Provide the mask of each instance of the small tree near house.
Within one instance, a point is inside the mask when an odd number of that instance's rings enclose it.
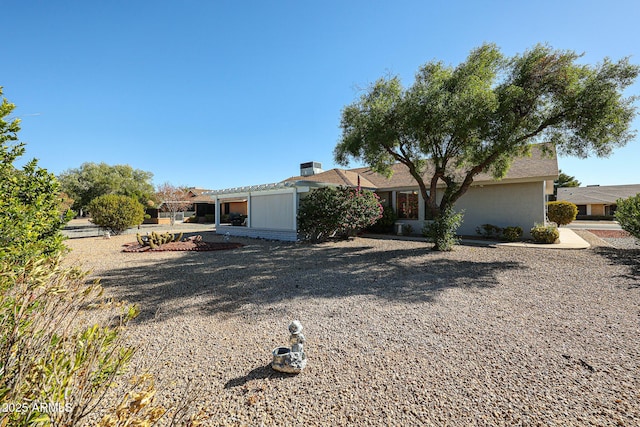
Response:
[[[160,209],[161,211],[170,213],[170,223],[172,227],[175,223],[176,212],[183,212],[189,208],[192,204],[188,199],[188,193],[185,189],[174,186],[167,182],[157,187],[156,195],[161,204]]]

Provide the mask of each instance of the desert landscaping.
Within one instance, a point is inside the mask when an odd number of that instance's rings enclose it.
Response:
[[[92,271],[92,276],[100,279],[108,296],[140,305],[141,315],[129,326],[129,339],[139,347],[131,369],[149,369],[156,377],[158,388],[157,402],[167,406],[184,398],[185,392],[194,398],[189,410],[200,410],[208,425],[640,425],[640,283],[636,249],[617,249],[587,232],[578,231],[593,247],[585,250],[568,250],[460,245],[452,252],[434,252],[426,242],[360,237],[353,240],[315,245],[232,238],[245,246],[236,249],[207,252],[161,252],[127,253],[121,251],[135,236],[96,237],[67,240],[71,250],[65,261]],[[308,367],[298,375],[279,374],[270,368],[272,349],[288,341],[287,324],[297,318],[304,326]],[[222,242],[223,237],[204,231],[203,241]]]

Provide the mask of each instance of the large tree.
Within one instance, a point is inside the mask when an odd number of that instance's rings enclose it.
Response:
[[[66,170],[59,177],[62,190],[75,200],[73,208],[77,210],[86,209],[90,202],[97,197],[109,194],[122,195],[135,198],[146,207],[149,200],[153,200],[155,192],[151,182],[153,175],[152,173],[133,168],[129,165],[119,165],[111,166],[103,162],[98,164],[89,162],[82,164],[80,168]]]
[[[404,89],[398,77],[380,78],[354,102],[343,109],[341,120],[342,136],[334,151],[336,162],[346,166],[352,158],[366,163],[376,172],[389,176],[392,172],[391,166],[397,162],[404,164],[415,179],[428,206],[435,215],[448,211],[469,188],[479,173],[488,171],[497,179],[504,177],[514,157],[528,155],[533,142],[547,142],[561,153],[583,157],[593,154],[606,158],[615,147],[624,146],[636,133],[629,128],[636,112],[635,97],[623,97],[623,90],[634,82],[640,70],[626,59],[615,62],[607,59],[596,65],[579,64],[581,56],[571,51],[554,50],[547,45],[538,45],[520,55],[506,58],[494,44],[485,44],[471,52],[467,59],[456,67],[447,66],[440,62],[429,62],[420,68],[411,87]],[[441,200],[436,199],[436,188],[442,182],[445,186]]]

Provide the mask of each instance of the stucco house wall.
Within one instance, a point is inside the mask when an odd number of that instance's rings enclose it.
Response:
[[[544,224],[545,220],[545,207],[543,202],[545,194],[545,182],[532,182],[528,183],[496,184],[471,187],[458,201],[455,206],[456,211],[465,210],[464,221],[457,233],[464,235],[476,235],[476,227],[487,223],[501,227],[518,226],[522,228],[524,237],[530,237],[530,228],[536,223]]]
[[[472,186],[457,202],[453,208],[457,211],[464,210],[463,225],[457,230],[458,234],[470,236],[475,236],[477,227],[483,224],[492,224],[503,228],[509,226],[520,226],[523,230],[523,237],[528,238],[531,227],[537,223],[544,224],[546,215],[544,201],[546,189],[544,180],[539,182],[513,183],[501,183]],[[419,194],[419,220],[398,219],[396,223],[409,224],[413,230],[412,234],[421,234],[426,216],[424,199]],[[437,197],[438,203],[442,197]],[[445,191],[442,187],[439,191]]]

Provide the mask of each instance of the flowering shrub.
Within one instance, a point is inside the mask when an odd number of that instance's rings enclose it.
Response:
[[[376,194],[368,190],[359,190],[347,187],[323,187],[315,190],[302,200],[298,214],[298,230],[303,239],[316,242],[323,241],[336,237],[344,238],[355,235],[356,232],[373,224],[382,216],[383,209]]]

